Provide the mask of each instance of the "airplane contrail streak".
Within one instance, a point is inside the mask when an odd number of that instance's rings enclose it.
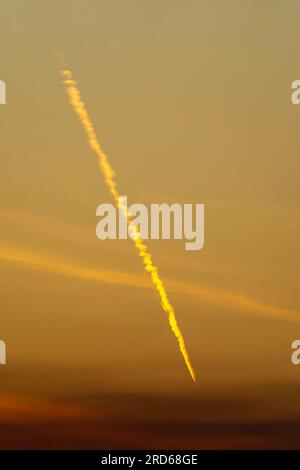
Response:
[[[115,172],[109,162],[108,158],[102,149],[99,142],[93,125],[81,96],[77,83],[74,79],[71,71],[64,64],[61,73],[68,97],[71,105],[74,111],[77,115],[85,131],[89,145],[97,156],[99,165],[104,177],[107,186],[114,200],[116,205],[124,214],[129,226],[131,219],[131,215],[127,210],[120,202],[120,198],[115,179]],[[149,273],[152,281],[159,296],[162,308],[167,313],[170,326],[178,342],[180,350],[190,374],[194,382],[196,381],[196,375],[188,354],[183,336],[176,319],[174,309],[170,302],[163,283],[159,275],[157,267],[153,264],[152,257],[139,232],[135,226],[130,226],[133,241],[143,262],[145,271]]]

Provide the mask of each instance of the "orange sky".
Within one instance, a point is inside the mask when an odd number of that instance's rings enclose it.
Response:
[[[76,446],[94,447],[98,441],[128,447],[137,434],[142,448],[152,429],[164,429],[152,445],[189,445],[181,436],[179,422],[194,446],[212,447],[277,446],[280,439],[269,422],[282,423],[285,447],[295,446],[292,435],[299,424],[300,409],[295,397],[300,383],[300,370],[290,362],[292,340],[299,339],[300,302],[298,293],[299,251],[299,146],[300,110],[290,102],[290,84],[299,77],[298,52],[299,22],[297,1],[245,1],[147,0],[55,1],[42,5],[37,0],[1,1],[0,78],[7,83],[7,104],[0,107],[0,213],[1,339],[7,343],[7,366],[1,366],[0,446],[55,446],[59,434],[37,437],[50,421],[49,415],[38,410],[56,407],[62,447],[76,434]],[[83,132],[66,99],[58,71],[56,48],[63,50],[75,74],[102,145],[118,175],[120,193],[128,195],[128,203],[205,203],[205,247],[199,252],[185,251],[183,241],[149,241],[150,248],[173,304],[199,380],[193,386],[163,312],[131,241],[101,241],[96,238],[96,206],[111,200]],[[114,415],[109,431],[97,431],[104,410],[104,428]],[[173,400],[174,414],[162,412],[165,404]],[[177,435],[171,435],[166,423],[173,419]],[[32,429],[31,437],[22,438],[24,429]],[[7,440],[1,429],[10,424]],[[186,415],[176,414],[187,403]],[[15,404],[24,408],[21,414],[15,412]],[[122,423],[125,437],[116,430]],[[253,415],[258,424],[251,428]]]

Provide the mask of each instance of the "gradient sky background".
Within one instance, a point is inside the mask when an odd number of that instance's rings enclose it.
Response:
[[[299,0],[227,0],[104,0],[74,1],[1,0],[0,78],[7,82],[7,106],[0,106],[0,203],[1,241],[0,245],[1,309],[0,338],[7,342],[8,364],[0,367],[0,448],[59,447],[133,447],[180,448],[299,447],[300,415],[300,367],[291,365],[291,341],[300,338],[299,263],[299,200],[300,108],[291,104],[291,82],[300,78],[299,43],[300,39]],[[205,203],[205,248],[199,252],[184,251],[184,241],[155,241],[148,243],[175,308],[199,380],[192,384],[166,319],[131,241],[99,241],[95,234],[97,204],[111,200],[85,136],[68,103],[60,79],[56,50],[62,51],[74,72],[101,142],[116,172],[120,193],[128,195],[129,203],[180,202]]]

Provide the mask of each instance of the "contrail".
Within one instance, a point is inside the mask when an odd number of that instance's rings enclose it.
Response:
[[[174,309],[170,302],[166,291],[162,281],[159,275],[157,267],[153,264],[152,257],[139,232],[135,226],[129,225],[132,219],[131,215],[128,211],[120,202],[120,197],[115,180],[115,173],[100,145],[93,125],[81,96],[77,83],[73,78],[72,72],[64,66],[61,72],[68,97],[71,105],[74,111],[77,115],[85,131],[89,145],[97,156],[99,165],[104,177],[107,186],[114,200],[117,207],[122,210],[131,231],[132,238],[140,256],[143,260],[144,268],[150,275],[152,281],[159,295],[162,308],[167,313],[170,326],[178,342],[180,350],[182,354],[190,374],[194,382],[196,381],[196,375],[190,360],[185,344],[183,336],[176,319]]]

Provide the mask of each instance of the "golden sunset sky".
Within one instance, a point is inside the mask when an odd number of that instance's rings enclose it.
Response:
[[[0,448],[60,447],[185,448],[296,447],[300,428],[300,368],[291,364],[291,343],[300,337],[299,256],[299,202],[300,108],[291,103],[291,83],[300,77],[300,3],[295,0],[107,0],[71,1],[1,0],[0,77],[7,84],[7,104],[0,106],[0,208],[1,240],[0,244],[1,308],[0,338],[7,344],[7,365],[0,367]],[[191,380],[153,288],[131,241],[96,239],[96,206],[112,201],[79,122],[70,107],[60,78],[57,51],[63,52],[78,83],[103,148],[116,172],[120,193],[128,196],[128,203],[205,203],[205,245],[202,251],[184,251],[184,241],[152,241],[148,243],[175,310],[198,378],[196,385]]]

